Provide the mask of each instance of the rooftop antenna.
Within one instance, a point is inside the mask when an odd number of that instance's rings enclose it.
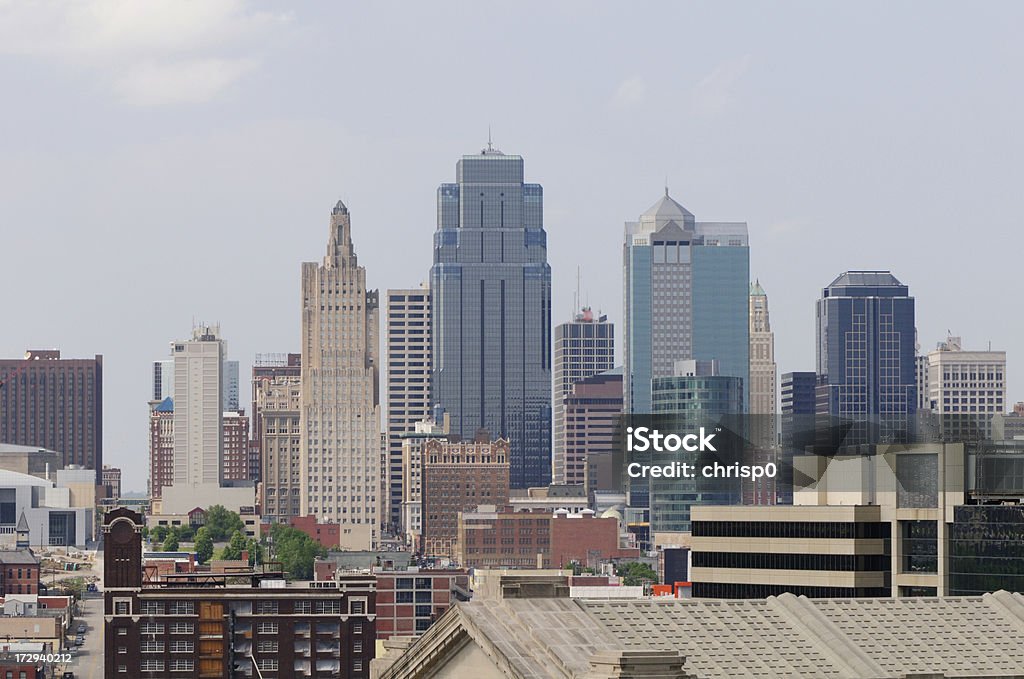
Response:
[[[580,305],[581,303],[581,268],[578,263],[577,268],[575,302],[574,314],[579,313],[581,309]]]
[[[666,173],[665,180],[665,196],[668,197],[669,195],[669,191],[667,175]]]
[[[493,150],[492,143],[492,134],[491,125],[489,125],[488,128],[488,142],[487,146],[489,152]]]

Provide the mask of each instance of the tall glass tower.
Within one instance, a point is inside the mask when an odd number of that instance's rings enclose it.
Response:
[[[877,435],[867,423],[879,420],[898,432],[908,426],[917,407],[915,303],[906,286],[887,271],[849,271],[839,276],[826,288],[817,303],[817,412],[851,420],[853,429],[846,435],[846,443],[871,443]]]
[[[432,318],[432,401],[450,415],[451,433],[472,440],[479,429],[485,429],[492,438],[507,437],[510,441],[511,488],[548,485],[551,473],[551,272],[547,262],[541,185],[523,183],[523,158],[502,153],[489,144],[479,155],[464,156],[456,165],[456,184],[442,184],[438,190],[438,224],[434,239],[434,263],[431,270]]]
[[[749,249],[746,223],[696,222],[694,215],[669,196],[666,188],[665,195],[634,222],[626,222],[624,249],[624,387],[625,413],[652,413],[652,379],[672,376],[675,362],[679,360],[717,361],[721,375],[740,378],[743,382],[744,410],[749,402]]]

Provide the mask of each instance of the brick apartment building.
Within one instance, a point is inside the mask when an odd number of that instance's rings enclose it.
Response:
[[[38,594],[40,578],[40,560],[28,549],[18,549],[13,551],[0,551],[0,596],[6,596],[10,594]]]
[[[481,507],[478,511],[462,513],[459,518],[457,562],[464,568],[563,568],[574,562],[584,566],[594,567],[603,562],[625,559],[633,560],[639,557],[639,548],[620,547],[618,518],[597,518],[592,511],[586,510],[579,514],[570,514],[564,510],[551,513],[542,511],[524,512],[513,512],[508,508]]]
[[[377,578],[377,638],[382,640],[395,636],[410,636],[422,634],[456,601],[467,601],[470,597],[468,572],[464,570],[419,570],[411,569],[402,571],[379,571],[375,573]]]
[[[429,439],[422,444],[422,543],[424,556],[454,557],[456,553],[456,540],[458,536],[458,516],[460,512],[471,511],[481,504],[502,506],[508,503],[510,474],[509,457],[509,441],[502,439],[490,441],[483,431],[474,442],[455,442],[439,439]]]
[[[142,582],[141,515],[120,507],[107,514],[104,527],[105,549],[104,555],[105,679],[176,677],[202,679],[246,677],[367,679],[375,648],[375,577],[362,574],[344,575],[329,583],[286,583],[281,572],[242,570],[230,574],[200,573],[168,574],[156,582]]]

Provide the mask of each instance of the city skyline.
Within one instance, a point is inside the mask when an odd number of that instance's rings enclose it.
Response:
[[[751,275],[770,290],[779,374],[814,368],[814,299],[837,272],[853,269],[891,269],[914,291],[922,352],[954,333],[1008,352],[1008,403],[1024,399],[1024,370],[1014,354],[1022,323],[1002,312],[1016,261],[1019,168],[1000,160],[1017,154],[1022,140],[1009,132],[1024,110],[1014,82],[1023,51],[1010,30],[1023,8],[1006,3],[997,11],[942,7],[923,17],[911,7],[889,7],[883,23],[870,8],[838,8],[814,14],[795,6],[741,12],[728,8],[663,7],[654,27],[647,14],[607,5],[546,8],[542,25],[525,6],[487,17],[478,8],[388,16],[391,37],[421,54],[417,61],[384,56],[359,26],[386,22],[381,8],[279,7],[267,16],[219,3],[209,15],[193,16],[185,7],[164,9],[174,16],[126,24],[143,37],[160,33],[161,41],[118,39],[105,51],[80,37],[104,32],[75,20],[44,41],[29,9],[3,9],[0,74],[21,92],[0,115],[17,134],[0,164],[0,197],[7,207],[1,284],[8,295],[0,357],[20,357],[27,348],[58,347],[68,358],[104,354],[104,461],[123,468],[125,491],[145,489],[147,366],[193,317],[219,320],[245,375],[256,353],[299,350],[296,272],[309,253],[320,251],[323,208],[341,196],[360,215],[360,252],[371,288],[415,287],[428,271],[437,179],[448,176],[452,156],[480,148],[491,123],[496,143],[528,158],[531,179],[544,185],[555,319],[571,314],[576,266],[581,263],[585,296],[621,327],[621,281],[608,273],[621,262],[621,227],[667,183],[679,201],[697,214],[748,221],[751,243]],[[481,46],[466,28],[486,20],[523,36],[466,68],[479,87],[447,90],[444,110],[405,106],[410,99],[429,99],[462,39]],[[952,275],[941,270],[966,218],[990,231],[1002,244],[981,257],[959,260]],[[110,55],[165,76],[170,87],[140,93],[139,78],[111,66]],[[643,31],[652,38],[627,53],[610,54],[608,43]],[[692,39],[666,56],[680,24],[694,27]],[[211,46],[210,36],[230,36],[227,49]],[[368,54],[381,56],[373,70],[360,67]],[[170,77],[192,67],[206,77]],[[865,30],[873,36],[874,50],[861,49]],[[183,266],[202,275],[173,278]],[[510,102],[509,86],[525,93]],[[330,40],[339,25],[347,39]]]

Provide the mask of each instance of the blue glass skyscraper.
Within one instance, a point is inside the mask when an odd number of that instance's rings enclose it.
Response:
[[[432,401],[451,416],[451,433],[471,440],[479,429],[511,440],[510,481],[513,488],[548,485],[551,473],[551,274],[546,255],[546,234],[543,227],[543,193],[541,185],[523,183],[523,158],[504,154],[488,145],[479,155],[464,156],[457,164],[455,184],[442,184],[438,190],[438,210],[431,283],[433,300],[432,335]]]
[[[826,288],[817,303],[817,412],[851,420],[856,427],[847,436],[847,443],[871,442],[867,421],[880,421],[897,428],[906,428],[916,411],[915,347],[916,343],[915,300],[909,294],[908,288],[887,271],[849,271],[839,276]]]
[[[717,361],[720,375],[742,378],[745,410],[749,401],[749,247],[746,223],[712,223],[696,222],[693,214],[670,197],[666,188],[665,196],[640,216],[639,221],[626,223],[624,249],[624,396],[626,413],[652,413],[652,379],[673,376],[674,363],[679,360]]]

